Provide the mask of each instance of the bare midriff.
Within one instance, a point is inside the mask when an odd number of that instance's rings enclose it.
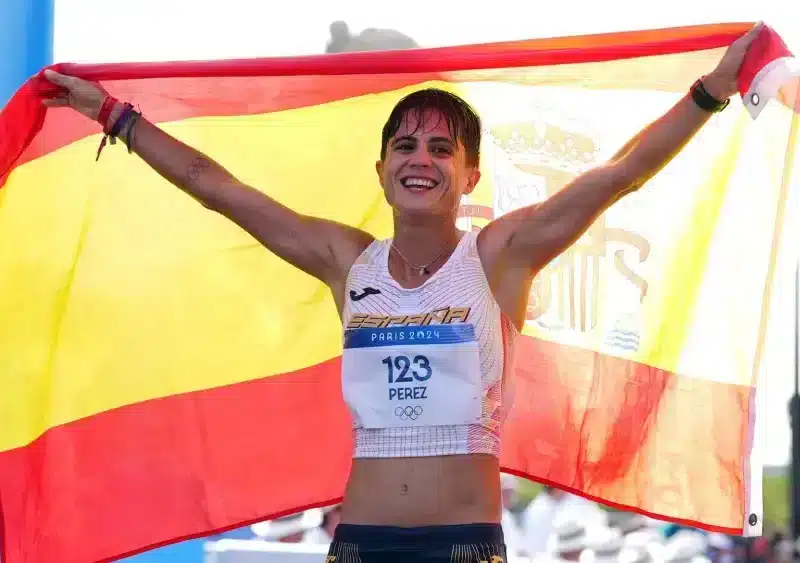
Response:
[[[352,524],[411,527],[481,523],[500,523],[502,504],[499,481],[499,463],[496,457],[484,454],[382,459],[354,459],[342,504],[341,523]]]

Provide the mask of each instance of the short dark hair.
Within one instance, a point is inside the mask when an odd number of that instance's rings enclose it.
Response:
[[[480,118],[475,110],[461,97],[440,89],[430,88],[414,92],[401,99],[394,107],[382,131],[381,160],[385,158],[389,139],[397,133],[406,115],[410,112],[418,118],[425,114],[426,110],[438,111],[445,119],[450,133],[454,140],[461,142],[465,148],[467,165],[478,167],[480,158],[480,147],[482,126]],[[419,119],[418,124],[423,120]]]

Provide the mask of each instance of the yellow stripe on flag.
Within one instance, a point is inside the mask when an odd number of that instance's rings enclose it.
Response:
[[[707,267],[710,248],[715,235],[730,181],[734,173],[748,123],[748,118],[745,112],[740,111],[728,141],[710,169],[704,173],[698,170],[700,185],[694,193],[690,211],[683,217],[675,217],[676,221],[686,221],[664,262],[662,278],[665,283],[655,285],[651,297],[653,304],[648,310],[647,324],[653,328],[647,332],[642,358],[643,362],[674,372],[679,371],[681,356],[695,316],[695,306]],[[681,189],[680,185],[672,189]]]

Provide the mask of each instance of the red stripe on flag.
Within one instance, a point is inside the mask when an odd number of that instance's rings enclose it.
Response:
[[[103,561],[188,538],[197,537],[340,500],[351,461],[350,420],[342,401],[338,358],[304,370],[220,388],[157,399],[116,409],[54,428],[28,446],[0,453],[0,521],[4,563],[81,563]],[[506,471],[560,486],[607,504],[664,518],[648,509],[654,500],[647,492],[679,496],[674,521],[733,534],[742,532],[733,523],[744,511],[744,460],[749,449],[749,389],[677,375],[630,361],[523,337],[518,341],[515,404],[505,429],[501,463]],[[733,517],[728,525],[718,525],[703,511],[718,504],[725,494]],[[646,483],[671,463],[680,469],[672,481]],[[645,452],[640,445],[658,431],[656,450]]]
[[[231,528],[333,499],[341,493],[351,461],[349,419],[342,407],[338,358],[305,370],[245,383],[148,401],[112,410],[52,429],[28,446],[0,453],[0,511],[2,515],[3,563],[86,563],[107,560],[155,546]]]
[[[739,93],[743,96],[748,92],[755,76],[768,64],[777,59],[793,56],[781,37],[770,26],[764,26],[752,43],[745,56],[738,75],[738,85]]]
[[[502,466],[516,474],[534,476],[538,481],[550,483],[616,507],[724,533],[741,534],[747,495],[745,478],[752,444],[753,388],[680,375],[621,358],[526,337],[519,340],[515,373],[515,401],[503,434]],[[720,521],[720,512],[728,515]]]

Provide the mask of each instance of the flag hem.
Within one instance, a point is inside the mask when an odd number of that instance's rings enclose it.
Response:
[[[90,80],[126,80],[189,77],[308,76],[326,75],[343,76],[366,74],[370,75],[454,72],[496,68],[529,67],[586,63],[671,54],[726,47],[752,27],[753,23],[727,23],[665,28],[656,30],[616,32],[568,37],[385,51],[374,51],[280,57],[246,58],[219,60],[116,63],[83,64],[59,63],[50,67]]]
[[[753,119],[756,119],[769,102],[774,99],[781,87],[793,78],[800,77],[800,61],[792,56],[786,56],[774,60],[765,65],[754,77],[748,90],[742,97],[743,103]]]
[[[59,63],[46,67],[87,80],[102,81],[205,77],[378,75],[389,74],[425,74],[487,69],[587,63],[697,51],[726,47],[750,28],[752,23],[727,23],[667,28],[655,30],[620,32],[569,37],[406,50],[362,52],[292,57],[191,61],[85,64]],[[45,79],[41,72],[24,83],[0,113],[0,190],[19,157],[23,154],[42,127],[47,110],[39,100],[56,92],[58,88]]]

